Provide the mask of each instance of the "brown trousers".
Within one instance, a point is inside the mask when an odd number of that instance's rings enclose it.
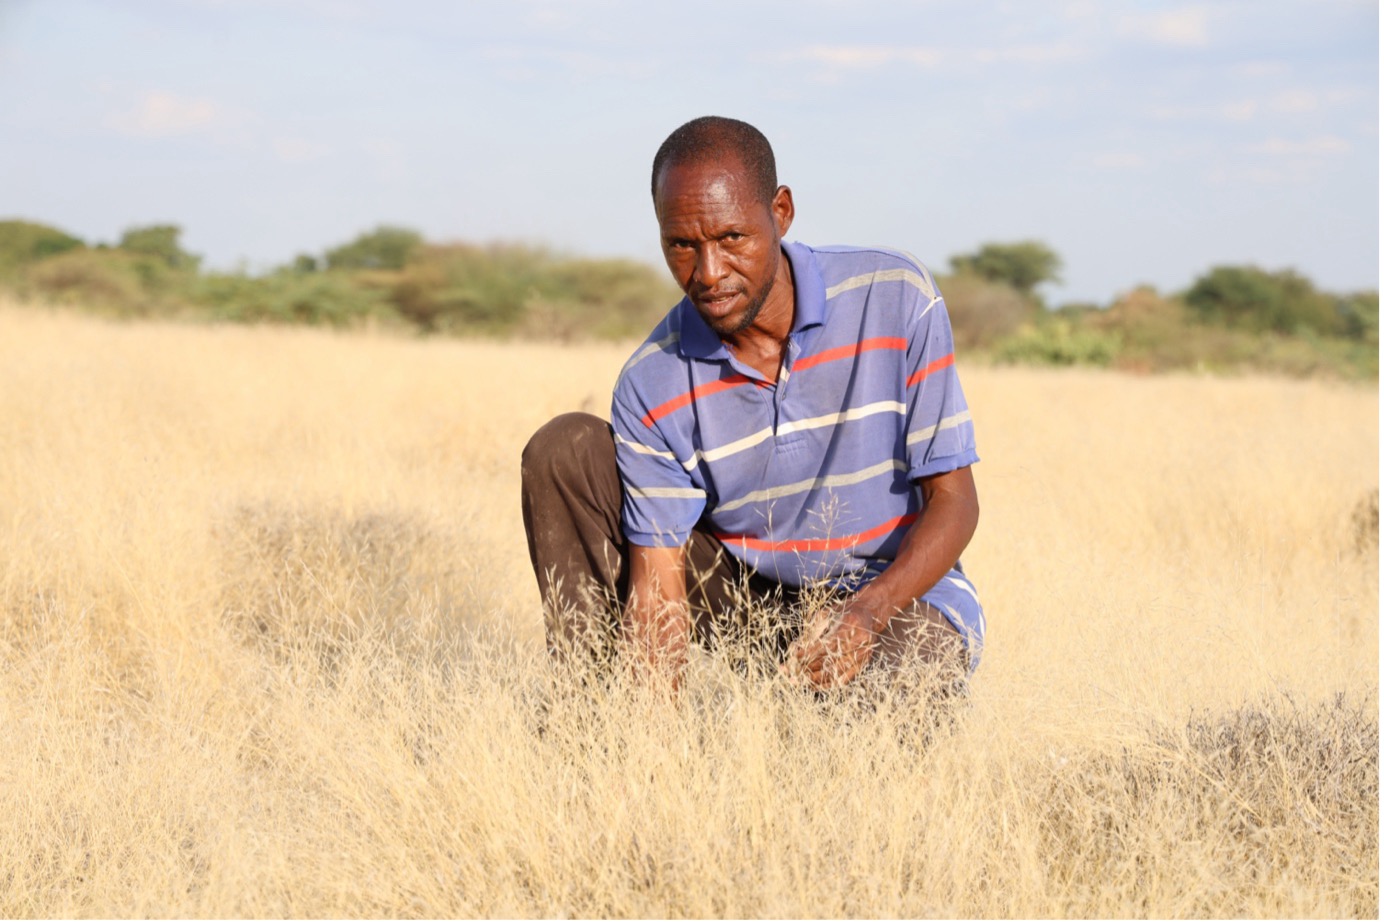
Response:
[[[561,662],[575,656],[604,662],[611,654],[628,588],[629,549],[620,527],[622,495],[611,428],[605,421],[584,412],[560,415],[536,431],[522,454],[522,512],[530,556],[544,605],[548,650]],[[762,577],[728,554],[716,538],[699,524],[686,547],[687,590],[696,639],[706,647],[730,638],[741,642],[740,649],[768,654],[755,659],[779,661],[801,628],[800,597],[808,593]],[[921,602],[892,621],[871,666],[899,665],[908,654],[929,661],[951,660],[964,663],[964,650],[954,629],[936,610]]]

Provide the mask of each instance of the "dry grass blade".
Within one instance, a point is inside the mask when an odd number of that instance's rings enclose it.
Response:
[[[985,460],[977,469],[984,521],[965,562],[988,606],[989,642],[969,696],[944,707],[927,696],[817,700],[768,671],[742,668],[754,638],[732,638],[697,658],[676,708],[619,683],[563,684],[541,653],[541,618],[518,519],[518,451],[527,435],[555,412],[603,403],[626,350],[405,340],[368,334],[117,324],[0,304],[0,845],[0,914],[7,916],[589,916],[1376,917],[1378,913],[1378,397],[1375,388],[1265,379],[1129,378],[1094,373],[962,368]]]

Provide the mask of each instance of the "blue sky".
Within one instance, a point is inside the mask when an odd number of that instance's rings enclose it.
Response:
[[[746,118],[769,136],[799,213],[790,237],[812,243],[884,244],[909,250],[936,268],[987,241],[1042,239],[1064,258],[1064,284],[1047,289],[1050,301],[1106,301],[1141,282],[1174,292],[1216,263],[1296,268],[1331,290],[1378,288],[1378,9],[1366,0],[1229,0],[1213,3],[937,0],[654,3],[649,0],[510,0],[504,3],[338,0],[0,0],[0,215],[50,222],[90,240],[113,240],[129,225],[171,221],[184,226],[184,244],[214,267],[259,270],[335,245],[383,221],[413,227],[435,240],[525,240],[580,254],[660,261],[648,187],[649,162],[663,136],[688,118],[711,113]]]

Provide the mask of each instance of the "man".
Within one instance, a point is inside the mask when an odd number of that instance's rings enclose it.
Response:
[[[544,600],[549,647],[559,659],[608,656],[614,645],[640,674],[678,687],[692,639],[747,632],[769,638],[784,671],[818,690],[841,687],[872,673],[888,677],[918,663],[951,666],[960,674],[976,668],[985,627],[981,606],[958,561],[977,524],[978,506],[970,465],[977,460],[970,417],[954,368],[947,310],[927,270],[904,254],[878,249],[810,247],[782,241],[795,216],[791,190],[777,184],[772,148],[762,134],[743,121],[705,116],[681,126],[663,143],[653,163],[652,192],[667,266],[686,295],[627,362],[615,387],[610,425],[588,414],[564,414],[540,429],[523,452],[523,508],[530,553]]]

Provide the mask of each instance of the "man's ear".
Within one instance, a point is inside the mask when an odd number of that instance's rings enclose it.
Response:
[[[781,185],[777,189],[771,202],[771,209],[780,238],[786,236],[794,217],[794,206],[790,187]]]

